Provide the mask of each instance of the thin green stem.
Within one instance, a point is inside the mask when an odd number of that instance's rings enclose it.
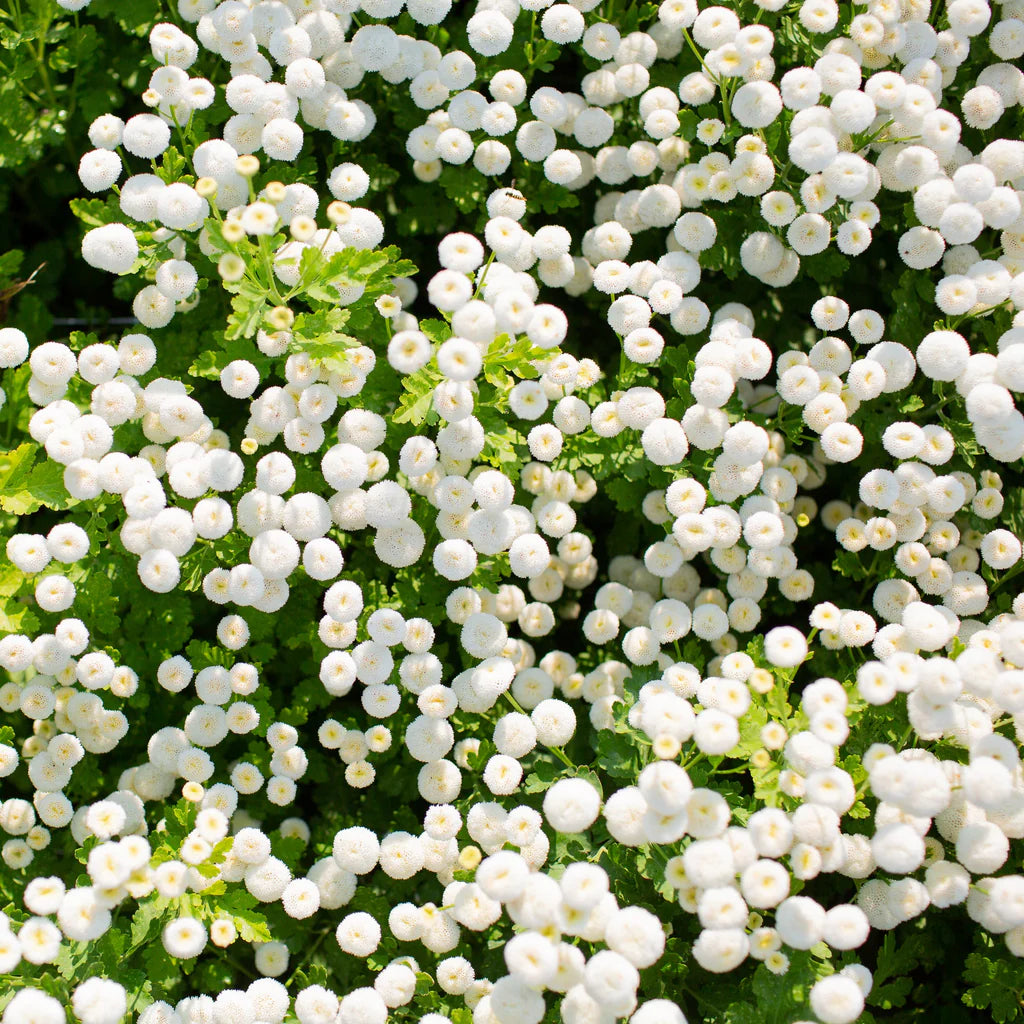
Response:
[[[990,593],[990,596],[1001,588],[1012,579],[1020,575],[1024,570],[1024,562],[1018,562],[1017,566],[1012,569],[1001,577],[999,579],[993,587]]]
[[[259,247],[261,262],[267,276],[267,281],[266,288],[270,297],[276,306],[284,303],[275,283],[271,255],[269,247],[269,242],[266,235],[259,236]]]
[[[683,28],[683,36],[692,52],[694,53],[705,72],[717,85],[719,80],[708,67],[701,52],[697,47],[688,29]]]
[[[567,756],[562,748],[545,744],[546,748],[553,754],[568,768],[574,772],[578,771],[578,766]],[[504,695],[516,710],[521,714],[526,714],[525,710],[519,703],[510,691],[506,690]]]
[[[285,983],[286,988],[291,984],[300,970],[307,966],[329,931],[328,929],[321,932],[316,940],[301,961],[291,973]]]
[[[249,978],[256,980],[258,976],[253,970],[247,967],[225,951],[221,951],[221,956],[228,964]]]
[[[473,300],[478,299],[485,285],[487,274],[495,258],[495,253],[492,251],[485,265],[480,278],[473,295]]]

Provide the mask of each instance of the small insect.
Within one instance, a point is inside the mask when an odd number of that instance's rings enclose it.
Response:
[[[522,192],[516,188],[516,180],[518,179],[513,178],[510,187],[506,188],[505,191],[506,197],[510,199],[521,199],[525,201],[525,197]]]

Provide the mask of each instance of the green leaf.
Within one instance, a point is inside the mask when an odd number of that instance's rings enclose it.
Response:
[[[72,199],[69,204],[71,210],[78,219],[91,228],[117,222],[123,223],[124,217],[119,205],[118,197],[114,195],[105,200],[99,199]]]
[[[208,912],[211,920],[220,917],[230,917],[236,926],[240,938],[246,942],[270,942],[271,935],[265,915],[257,909],[258,901],[246,890],[234,889],[217,900]]]
[[[60,464],[49,460],[34,467],[29,479],[28,489],[34,500],[53,510],[63,510],[78,503],[77,499],[71,497],[64,485],[64,467]]]
[[[450,338],[452,334],[451,328],[449,324],[442,320],[434,319],[428,319],[419,321],[418,328],[434,345],[439,345]]]
[[[534,379],[540,376],[540,371],[533,365],[534,361],[547,359],[557,353],[550,350],[542,349],[535,345],[526,337],[512,339],[506,334],[500,334],[490,343],[484,358],[484,372],[501,370],[523,379]]]
[[[168,185],[182,180],[187,174],[187,159],[173,146],[169,146],[164,152],[156,172],[158,177]]]
[[[763,963],[757,967],[753,976],[753,989],[764,1024],[786,1024],[803,1016],[810,989],[818,978],[834,972],[831,964],[817,959],[812,952],[792,951],[790,955],[790,966],[784,975],[774,975]]]
[[[6,496],[19,493],[27,483],[31,468],[39,449],[38,445],[26,442],[12,450],[0,453],[0,502]]]
[[[748,1003],[734,1003],[727,1007],[725,1013],[724,1024],[763,1024],[764,1020],[763,1016],[757,1008]]]
[[[531,773],[526,776],[523,787],[523,793],[530,794],[544,792],[560,778],[563,772],[563,768],[552,761],[546,760],[539,760]]]
[[[0,603],[0,633],[6,634],[15,633],[34,634],[40,627],[40,621],[38,617],[27,604],[4,598]]]
[[[164,915],[169,905],[169,900],[159,896],[154,896],[139,903],[135,912],[132,917],[131,928],[131,945],[138,947],[143,945],[150,937]]]
[[[990,1011],[992,1020],[1000,1024],[1020,1020],[1024,1012],[1022,1001],[1024,994],[1024,985],[1018,961],[997,955],[988,956],[976,951],[967,956],[962,978],[971,985],[961,997],[965,1005],[977,1009]]]
[[[302,352],[324,365],[328,370],[346,372],[350,367],[344,354],[346,349],[360,345],[359,340],[340,330],[348,321],[352,312],[348,309],[334,306],[330,308],[297,316],[292,331],[292,340],[289,347],[291,352]]]
[[[391,419],[396,423],[409,423],[415,426],[421,425],[426,419],[431,410],[431,405],[434,389],[443,378],[439,371],[428,366],[403,379],[403,392],[399,399],[398,407]]]
[[[57,463],[49,461],[33,466],[37,454],[41,451],[40,446],[30,443],[25,443],[13,450],[0,454],[0,509],[19,515],[26,515],[44,506],[59,510],[76,503],[68,494],[63,483],[63,467]]]

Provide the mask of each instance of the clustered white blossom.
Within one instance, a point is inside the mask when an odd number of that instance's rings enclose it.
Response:
[[[109,273],[154,272],[133,302],[139,330],[79,350],[0,329],[0,368],[29,364],[30,430],[75,500],[118,502],[117,539],[152,593],[176,592],[190,552],[226,537],[245,538],[245,559],[205,570],[194,600],[225,606],[216,628],[221,662],[197,667],[184,651],[160,663],[154,683],[180,713],[103,799],[76,805],[66,793],[79,762],[112,753],[131,728],[131,697],[148,681],[91,642],[89,624],[75,617],[76,579],[105,537],[72,513],[44,534],[14,532],[5,547],[52,628],[0,639],[0,710],[33,723],[27,740],[0,748],[0,776],[24,771],[33,794],[0,802],[4,864],[24,870],[64,827],[87,852],[86,881],[37,876],[24,889],[25,923],[0,922],[0,973],[55,962],[66,944],[100,939],[120,907],[156,894],[173,901],[224,882],[300,920],[319,916],[351,958],[370,958],[387,933],[412,948],[354,991],[283,985],[296,951],[276,939],[255,946],[256,980],[244,988],[148,1006],[141,1024],[222,1021],[379,1024],[415,997],[418,971],[471,1008],[474,1024],[538,1024],[554,1003],[566,1024],[686,1024],[670,1001],[643,999],[640,974],[665,953],[663,922],[648,909],[619,903],[599,862],[549,865],[550,835],[604,829],[616,845],[654,849],[676,903],[700,922],[692,959],[719,974],[752,959],[784,974],[790,950],[855,950],[877,931],[954,904],[1024,957],[1024,880],[1010,844],[1024,837],[1024,776],[1017,742],[1024,733],[1024,593],[997,615],[987,580],[1020,567],[1021,539],[999,524],[1006,496],[992,463],[1024,458],[1024,216],[1024,141],[993,137],[975,154],[960,140],[1024,102],[1024,6],[953,0],[938,31],[921,0],[870,0],[840,31],[834,0],[805,0],[792,17],[821,50],[812,67],[775,68],[773,30],[726,7],[666,0],[647,27],[622,36],[593,0],[479,0],[467,22],[468,53],[395,31],[387,22],[405,10],[425,36],[453,10],[452,0],[178,0],[182,27],[156,24],[144,114],[96,119],[78,173],[91,194],[117,187],[122,219],[85,232],[83,259]],[[231,243],[288,233],[269,259],[283,292],[299,283],[304,251],[376,250],[385,238],[358,148],[388,116],[356,95],[371,75],[398,86],[423,119],[404,142],[416,178],[429,184],[463,163],[496,180],[529,161],[556,187],[601,193],[582,238],[531,210],[528,196],[493,183],[481,237],[460,230],[439,239],[437,271],[419,287],[405,277],[377,305],[390,327],[386,352],[356,344],[339,370],[295,349],[290,324],[259,331],[252,355],[223,366],[219,386],[245,409],[244,438],[230,438],[182,382],[161,376],[160,329],[198,302],[196,252],[213,259],[229,285],[246,272]],[[750,309],[702,285],[702,256],[717,244],[716,211],[744,196],[754,204],[737,260],[762,285],[782,290],[830,246],[850,258],[870,251],[881,191],[904,193],[918,222],[899,238],[898,255],[912,269],[940,268],[932,300],[944,324],[922,329],[915,351],[888,339],[882,314],[828,293],[808,310],[814,334],[773,352]],[[296,804],[312,744],[336,753],[348,788],[373,786],[376,758],[400,744],[427,808],[420,831],[379,834],[360,824],[336,832],[331,853],[294,876],[244,803],[259,792],[280,809]],[[252,613],[279,613],[299,577],[321,585],[319,682],[333,699],[358,696],[365,729],[324,718],[310,731],[260,717],[261,671],[246,659]],[[659,539],[600,565],[585,515],[600,486],[586,469],[567,470],[562,454],[591,437],[629,445],[672,482],[644,495],[642,515]],[[649,367],[689,339],[694,366],[686,407],[644,383],[600,394],[607,370],[586,356],[558,299],[598,294],[627,367]],[[540,812],[523,800],[524,758],[545,749],[561,757],[583,720],[599,735],[627,732],[643,741],[643,770],[611,793],[572,770],[546,789]],[[532,344],[534,376],[510,384],[507,417],[521,429],[531,461],[509,473],[482,458],[488,439],[475,398],[489,347],[503,335]],[[452,664],[435,654],[435,626],[411,608],[376,607],[348,570],[346,545],[370,547],[384,567],[434,572],[448,584],[442,627],[460,646]],[[946,385],[977,444],[976,469],[949,469],[958,442],[929,410],[882,426],[876,461],[863,462],[871,404],[917,381]],[[726,755],[755,734],[754,768],[775,771],[781,800],[738,822],[725,795],[691,782],[687,757]],[[849,827],[858,792],[844,761],[849,705],[901,703],[911,721],[910,745],[873,744],[863,758],[875,815],[868,831]],[[167,183],[148,169],[194,112],[211,107],[220,88],[189,72],[204,50],[230,64],[227,123],[191,153],[192,181]],[[436,418],[386,455],[393,419],[360,397],[381,362],[405,379],[428,367]],[[799,533],[818,521],[842,554],[876,556],[864,596],[821,595],[796,551]],[[501,61],[532,23],[541,38],[590,58],[577,93],[532,84]],[[325,182],[331,205],[305,183],[249,187],[260,161],[292,163],[317,129],[347,145]],[[810,678],[789,721],[764,720],[764,695],[788,685],[815,650],[864,649],[848,679]],[[808,1009],[824,1024],[855,1021],[873,980],[852,963],[813,984]],[[394,880],[433,875],[444,898],[392,906],[385,920],[345,907],[377,871]],[[162,945],[176,959],[242,941],[233,922],[183,912],[162,927]],[[114,1024],[126,1012],[125,988],[96,976],[75,987],[71,1010],[85,1024]],[[504,976],[478,979],[459,938],[509,921]],[[153,861],[158,809],[179,792],[198,809],[173,858]],[[7,1004],[2,1024],[65,1021],[54,997],[26,987]],[[975,351],[957,325],[999,307],[1019,312],[989,351]],[[743,651],[778,597],[804,607],[805,623],[766,631],[761,665]],[[858,883],[852,902],[825,907],[792,885],[831,872]],[[263,728],[270,769],[218,756],[221,741]],[[438,345],[408,309],[418,300],[450,324],[452,336]],[[956,74],[976,46],[996,58],[967,88]],[[790,412],[808,431],[800,452],[768,420]],[[683,141],[680,116],[711,102],[723,109]],[[689,46],[702,69],[653,86]],[[484,560],[508,566],[495,591],[471,583]],[[478,774],[489,799],[455,808]],[[554,642],[574,622],[585,658]],[[296,815],[280,831],[309,843],[310,824]],[[785,112],[786,136],[776,153],[765,140]],[[697,638],[706,663],[683,660],[684,639]],[[412,722],[394,737],[388,722],[415,705]],[[341,286],[338,305],[357,303],[363,288]],[[629,260],[638,238],[659,257]],[[718,148],[728,121],[747,131]]]

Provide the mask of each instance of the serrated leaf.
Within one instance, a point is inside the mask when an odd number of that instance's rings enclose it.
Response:
[[[131,945],[140,947],[149,937],[167,909],[169,901],[159,896],[153,896],[139,903],[132,917],[131,928]]]

